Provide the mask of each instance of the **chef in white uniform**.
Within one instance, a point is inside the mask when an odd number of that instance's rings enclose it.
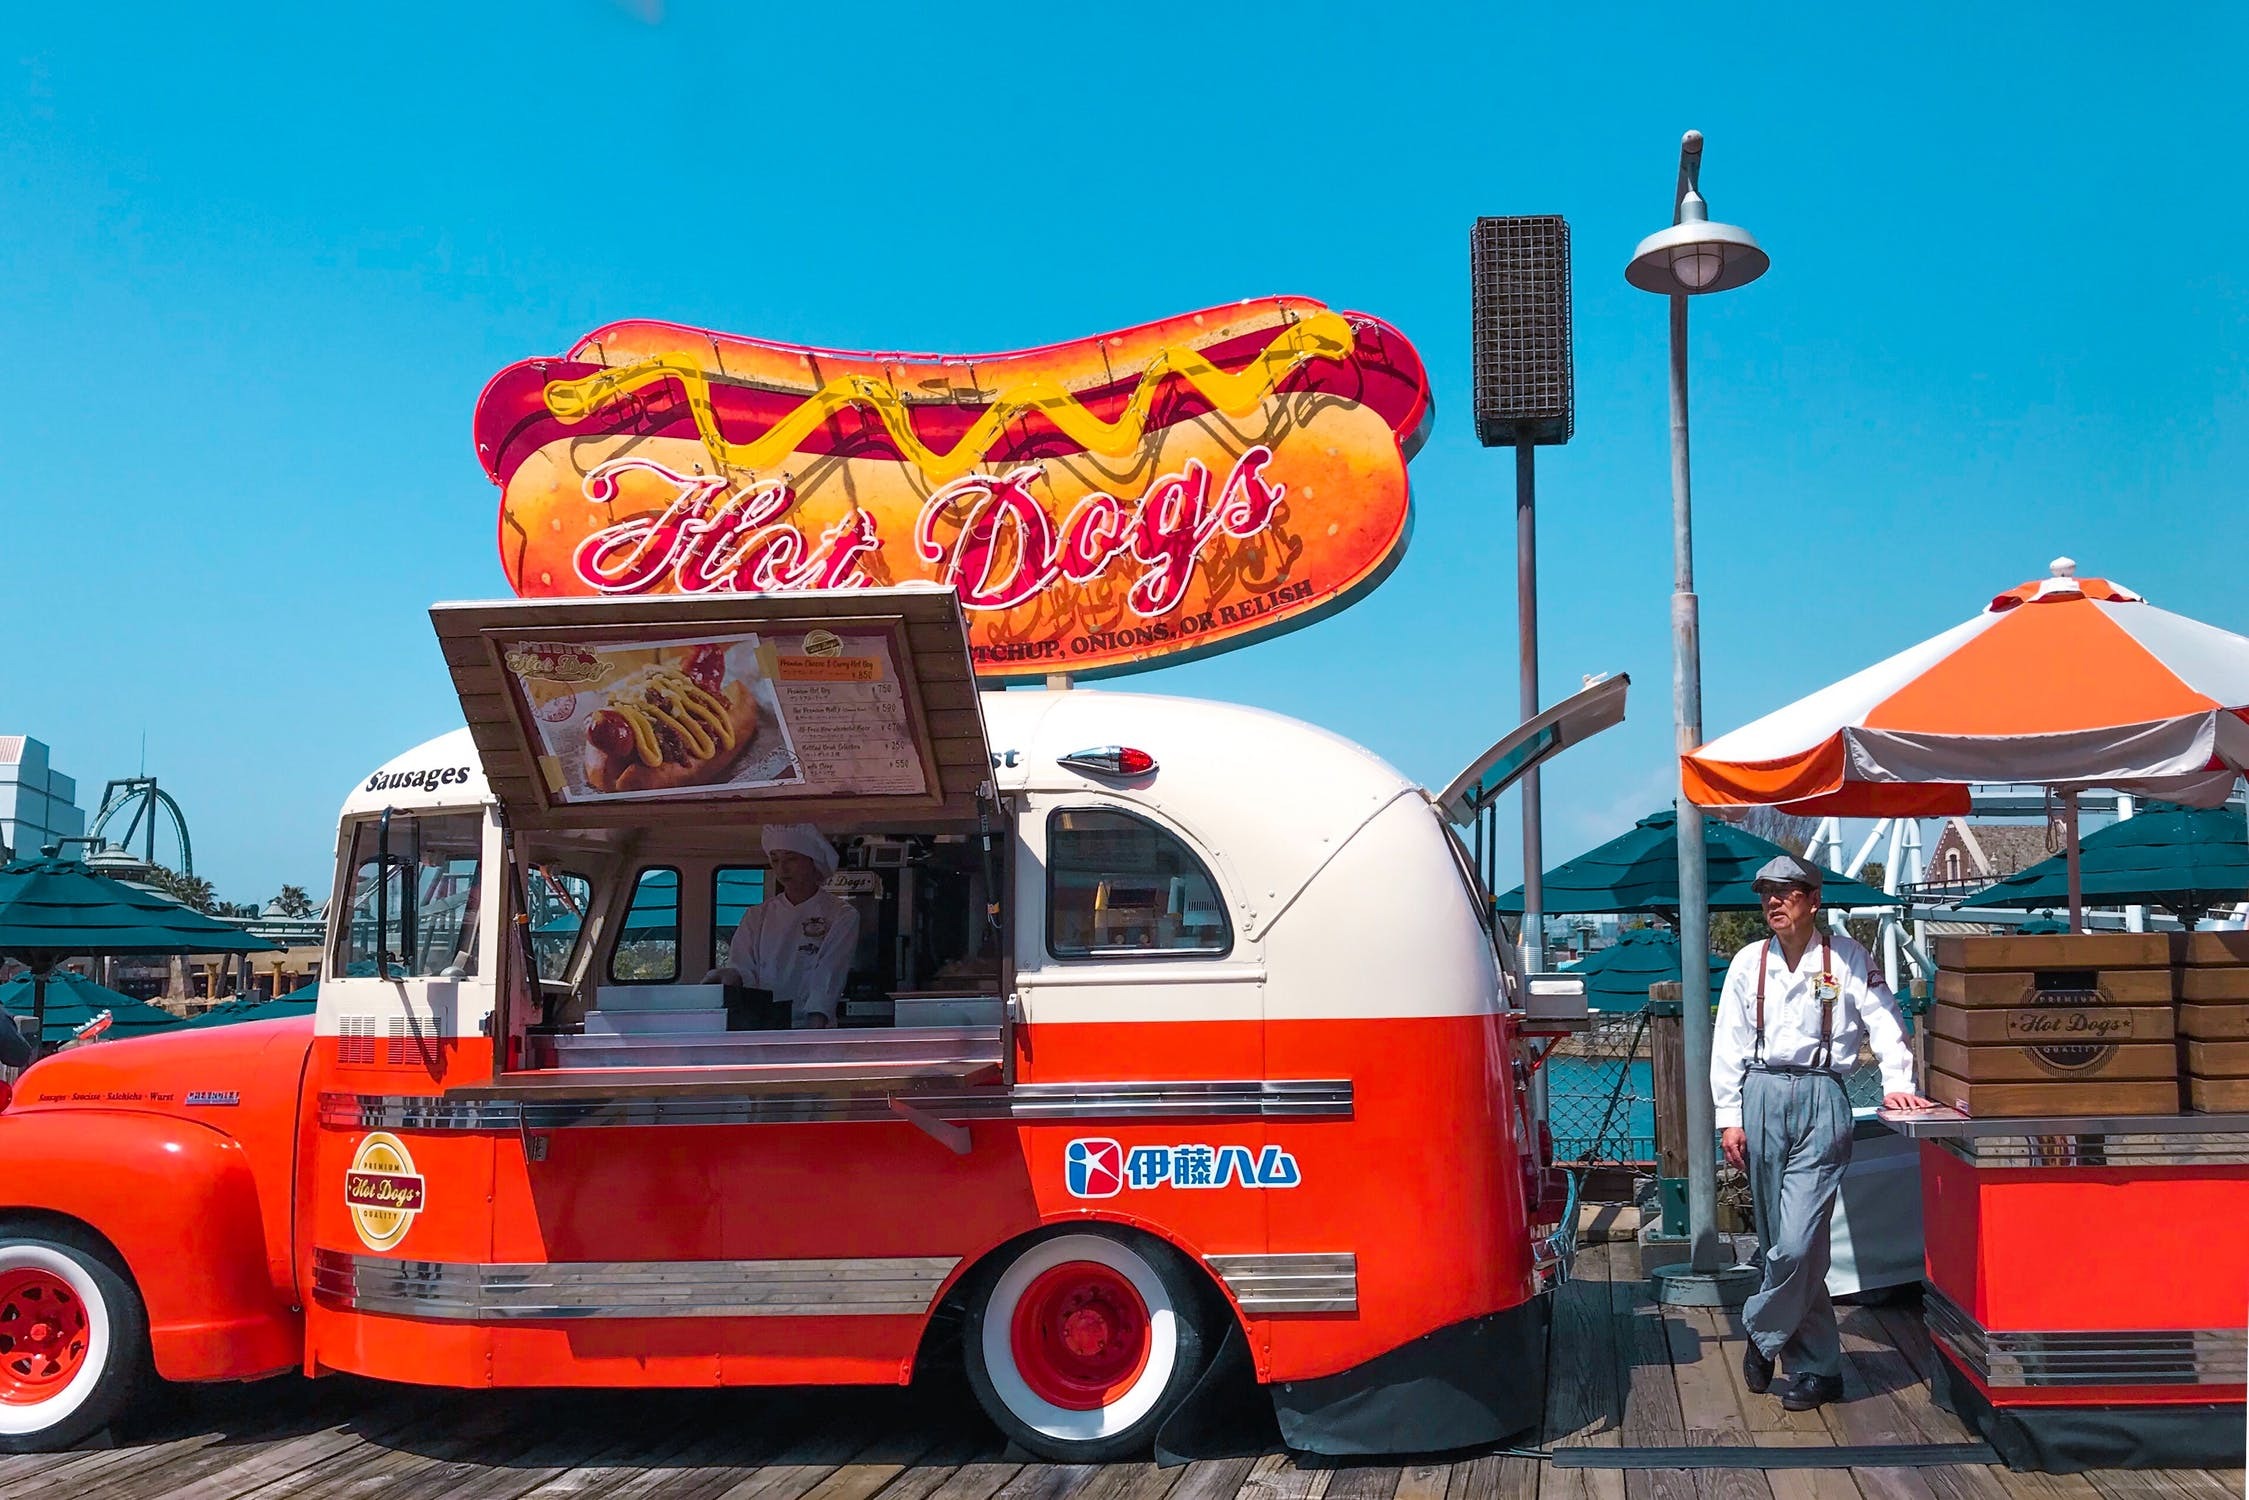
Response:
[[[729,983],[767,990],[790,1007],[794,1028],[822,1028],[837,1024],[842,993],[859,934],[857,910],[823,886],[840,863],[834,846],[810,824],[769,825],[762,835],[772,877],[763,901],[747,909],[729,942],[729,964],[706,975],[704,983]]]

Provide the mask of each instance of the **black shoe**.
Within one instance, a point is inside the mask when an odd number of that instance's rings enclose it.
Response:
[[[1747,1389],[1754,1394],[1762,1394],[1768,1391],[1775,1373],[1774,1361],[1762,1353],[1756,1343],[1752,1340],[1746,1342],[1742,1359],[1742,1369]]]
[[[1782,1404],[1788,1411],[1809,1411],[1827,1403],[1840,1401],[1844,1395],[1843,1383],[1839,1377],[1802,1373],[1793,1377],[1783,1395]]]

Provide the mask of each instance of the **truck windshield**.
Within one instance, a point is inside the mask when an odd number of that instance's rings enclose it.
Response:
[[[390,814],[386,834],[382,818],[361,821],[354,832],[337,966],[341,975],[360,977],[468,976],[476,974],[480,855],[482,817],[477,813]]]

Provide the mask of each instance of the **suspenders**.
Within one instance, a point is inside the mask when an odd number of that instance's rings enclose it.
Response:
[[[1764,1067],[1766,980],[1772,942],[1769,937],[1763,943],[1755,992],[1755,1040],[1750,1062],[1751,1067]],[[1821,996],[1819,1042],[1813,1066],[1821,1070],[1831,1070],[1833,1007],[1835,994]],[[1823,976],[1834,976],[1829,937],[1822,933],[1820,971]],[[1834,986],[1839,993],[1841,981],[1837,979]]]

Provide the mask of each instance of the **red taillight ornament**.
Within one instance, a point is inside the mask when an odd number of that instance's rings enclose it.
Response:
[[[1107,746],[1070,753],[1057,758],[1059,764],[1080,771],[1112,777],[1136,777],[1151,774],[1157,769],[1157,762],[1151,754],[1140,749],[1118,746]]]

